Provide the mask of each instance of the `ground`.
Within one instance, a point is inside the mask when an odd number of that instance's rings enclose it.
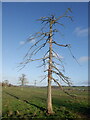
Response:
[[[63,119],[67,120],[81,119],[85,119],[85,120],[89,119],[89,108],[90,110],[88,103],[88,98],[89,94],[88,91],[88,87],[64,87],[64,89],[68,91],[70,93],[76,96],[76,98],[73,98],[64,93],[61,89],[57,88],[52,88],[52,98],[54,114],[53,115],[49,115],[46,113],[46,109],[47,93],[47,88],[28,87],[23,87],[25,88],[19,87],[3,87],[2,90],[2,118],[21,118],[25,119],[40,118],[44,119],[42,120],[50,118],[53,120],[55,119],[56,120]]]

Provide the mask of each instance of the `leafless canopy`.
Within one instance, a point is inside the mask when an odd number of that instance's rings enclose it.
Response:
[[[71,13],[69,12],[72,12],[70,8],[68,8],[65,13],[61,16],[57,17],[54,15],[52,15],[48,17],[47,16],[43,17],[42,17],[36,21],[42,21],[40,22],[44,25],[43,26],[40,31],[35,33],[36,34],[31,35],[25,43],[26,44],[31,42],[34,44],[32,45],[31,45],[23,59],[23,62],[20,63],[21,67],[21,69],[27,65],[25,64],[31,63],[29,62],[40,60],[42,61],[42,65],[39,67],[46,66],[51,66],[51,68],[52,68],[50,72],[52,73],[52,77],[51,79],[58,84],[61,88],[62,90],[62,88],[59,81],[57,81],[55,75],[59,77],[58,78],[70,86],[71,84],[69,77],[65,76],[63,72],[64,70],[64,68],[61,57],[59,55],[53,48],[53,45],[55,45],[59,47],[63,47],[67,48],[68,47],[69,49],[70,45],[70,44],[63,45],[59,43],[54,40],[53,41],[53,37],[56,33],[60,32],[56,29],[52,29],[56,27],[53,25],[59,24],[57,25],[64,26],[60,21],[62,18],[67,18],[71,20],[72,21],[73,21],[72,16],[68,15]],[[49,52],[50,54],[50,49],[47,50],[45,54],[41,58],[33,59],[33,55],[34,56],[41,50],[45,47],[50,44],[50,39],[52,38],[52,43],[51,41],[52,47],[52,60],[51,64],[49,61],[50,59]],[[47,27],[48,25],[52,27],[50,32],[50,28],[46,33],[45,29],[46,25]],[[45,79],[47,79],[45,78],[49,76],[46,73],[46,75],[45,76],[41,81]],[[49,68],[44,71],[45,72],[47,73],[48,71],[49,71]],[[60,66],[60,69],[57,67]],[[35,41],[34,43],[31,41]],[[59,41],[58,39],[57,41]],[[48,46],[47,48],[49,48]]]
[[[20,78],[19,76],[19,81],[22,87],[23,86],[27,84],[25,83],[28,83],[27,79],[25,74],[22,74]]]

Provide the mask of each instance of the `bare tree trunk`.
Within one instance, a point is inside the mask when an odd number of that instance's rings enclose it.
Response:
[[[48,75],[48,83],[47,96],[47,111],[49,114],[53,113],[52,106],[52,102],[51,91],[51,87],[52,73],[52,25],[50,22],[50,28],[49,41],[49,62]]]

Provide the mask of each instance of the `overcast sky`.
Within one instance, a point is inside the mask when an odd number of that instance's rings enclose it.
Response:
[[[71,44],[71,49],[74,55],[77,59],[79,61],[80,65],[78,65],[74,59],[72,57],[68,49],[64,48],[59,48],[55,47],[55,48],[60,56],[62,56],[62,58],[65,68],[65,74],[70,77],[73,84],[74,85],[87,85],[88,83],[88,59],[89,61],[88,54],[88,4],[87,2],[81,3],[77,2],[75,3],[67,2],[69,3],[64,2],[52,3],[54,2],[33,3],[29,2],[29,3],[22,2],[20,3],[2,3],[2,16],[3,24],[2,22],[3,30],[2,28],[3,36],[3,64],[3,80],[8,79],[10,83],[15,84],[19,83],[18,82],[18,78],[22,73],[26,74],[29,81],[29,84],[33,85],[34,84],[34,80],[37,80],[37,85],[47,85],[47,79],[41,83],[40,84],[40,80],[44,74],[43,72],[44,68],[38,68],[36,67],[40,65],[40,62],[33,62],[29,64],[22,70],[18,72],[17,65],[18,67],[19,62],[22,62],[23,57],[27,51],[29,46],[30,46],[34,43],[29,43],[29,45],[24,45],[26,46],[21,47],[24,43],[27,38],[32,34],[39,31],[41,26],[41,22],[36,21],[37,19],[43,16],[47,16],[51,14],[55,14],[57,17],[63,14],[67,8],[71,8],[73,12],[69,15],[72,15],[74,20],[73,22],[69,21],[70,20],[65,19],[61,21],[64,25],[65,23],[65,28],[62,28],[62,26],[57,26],[57,27],[64,36],[60,36],[60,34],[56,36],[55,37],[55,41],[57,38],[57,42],[64,44]],[[35,58],[42,56],[44,51],[48,49],[46,47],[45,50],[41,50]]]

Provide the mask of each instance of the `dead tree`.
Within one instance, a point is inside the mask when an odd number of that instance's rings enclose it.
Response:
[[[19,81],[22,87],[26,85],[26,83],[28,83],[25,73],[24,75],[23,73],[21,77],[19,77]]]
[[[35,43],[32,45],[30,47],[27,53],[24,57],[24,58],[23,62],[20,63],[21,67],[21,69],[25,67],[26,65],[27,64],[33,61],[40,60],[44,61],[43,62],[43,65],[42,63],[41,67],[47,65],[48,65],[48,69],[47,69],[43,72],[47,72],[49,74],[44,76],[43,80],[47,77],[48,77],[48,81],[47,96],[47,113],[52,114],[53,112],[52,105],[51,88],[51,84],[52,80],[57,83],[62,90],[66,93],[69,94],[64,90],[63,89],[59,82],[56,78],[53,77],[56,75],[57,76],[63,81],[67,84],[70,85],[71,83],[69,78],[65,76],[57,66],[60,65],[60,66],[63,70],[64,67],[62,63],[62,61],[60,57],[57,52],[53,49],[53,45],[56,45],[62,47],[67,47],[71,46],[67,44],[65,45],[63,45],[59,43],[52,39],[56,32],[57,33],[59,32],[55,27],[57,24],[61,26],[65,26],[59,21],[63,18],[70,18],[68,19],[72,20],[72,16],[68,15],[70,11],[71,12],[72,12],[70,8],[68,8],[65,13],[61,16],[57,17],[54,16],[56,15],[52,15],[48,17],[42,17],[37,21],[41,21],[43,25],[44,24],[40,31],[41,32],[38,32],[32,35],[26,40],[25,44],[34,40],[35,40]],[[33,59],[33,56],[37,54],[42,48],[46,47],[47,43],[49,45],[49,49],[47,51],[44,55],[43,57],[35,59]],[[46,26],[48,27],[47,31],[45,30]],[[59,63],[56,62],[59,61]],[[53,76],[54,73],[55,75]]]

